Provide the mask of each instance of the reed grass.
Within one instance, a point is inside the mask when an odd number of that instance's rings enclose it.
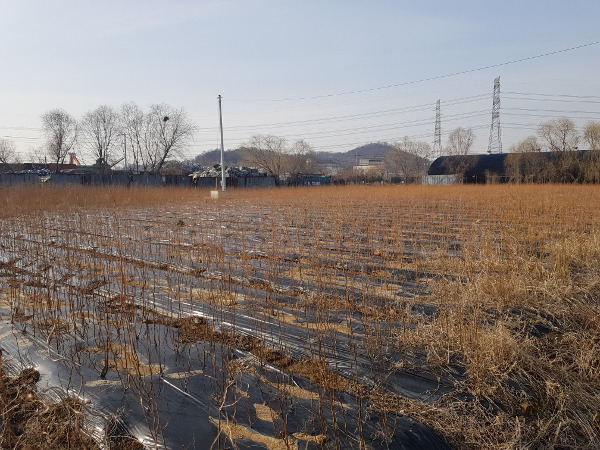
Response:
[[[150,405],[152,392],[138,380],[161,369],[161,361],[150,343],[165,339],[146,327],[146,335],[140,337],[140,323],[163,323],[182,332],[185,323],[191,340],[201,339],[240,348],[283,370],[277,383],[292,404],[295,390],[288,377],[299,374],[315,383],[322,408],[338,408],[331,392],[344,389],[381,412],[401,411],[432,427],[456,448],[600,448],[600,187],[583,185],[401,186],[355,186],[234,190],[214,201],[206,191],[193,189],[13,187],[0,190],[3,267],[18,282],[9,291],[13,320],[31,316],[31,325],[60,347],[61,323],[94,328],[96,351],[104,353],[104,369],[122,372],[124,385],[136,387]],[[409,368],[426,369],[452,384],[450,392],[431,402],[402,397],[385,383],[390,374]],[[81,296],[73,292],[68,309],[57,302],[56,283],[70,273],[90,282],[79,291],[93,296],[106,280],[111,302],[82,316]],[[38,264],[34,286],[19,285],[17,267],[10,261],[25,253]],[[212,328],[234,319],[236,310],[241,310],[256,323],[251,340],[233,328],[216,332]],[[304,359],[292,358],[282,326],[298,327],[305,335]],[[224,410],[240,368],[228,377],[214,373],[220,387],[214,395]],[[297,438],[286,433],[287,409],[268,409],[279,416],[278,445],[294,446]],[[193,308],[201,308],[208,319],[201,323],[182,322]],[[156,311],[156,299],[165,293],[176,300],[168,311]],[[139,337],[149,342],[143,359],[129,349]],[[74,254],[57,264],[57,243]],[[241,431],[232,432],[228,421],[229,437],[214,444],[228,446]],[[350,369],[338,370],[336,361],[349,357]],[[365,384],[363,356],[368,361],[370,384]],[[41,301],[37,306],[26,302],[24,292]],[[153,366],[141,366],[140,359],[155,361]],[[116,329],[122,341],[113,342]],[[200,276],[203,288],[194,286]]]

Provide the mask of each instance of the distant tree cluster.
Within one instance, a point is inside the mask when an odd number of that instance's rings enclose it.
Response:
[[[126,103],[119,109],[104,105],[88,112],[78,121],[67,112],[61,109],[50,110],[41,117],[46,140],[45,148],[38,154],[48,156],[57,166],[64,164],[68,155],[78,150],[86,150],[92,157],[101,171],[105,170],[126,158],[128,163],[138,172],[161,173],[166,166],[168,159],[181,153],[192,140],[196,128],[182,108],[174,108],[165,104],[152,104],[146,112],[134,103]]]
[[[471,128],[467,129],[460,127],[458,127],[451,132],[448,136],[446,146],[444,151],[447,155],[453,157],[445,161],[445,170],[449,173],[455,174],[458,180],[463,180],[465,173],[469,169],[472,159],[468,156],[476,136]]]
[[[103,105],[87,112],[78,121],[63,109],[54,109],[41,116],[46,144],[33,152],[38,162],[50,161],[57,167],[65,163],[70,154],[77,152],[90,157],[100,171],[106,171],[124,159],[128,167],[138,172],[155,173],[179,173],[194,165],[204,165],[218,160],[220,150],[212,150],[190,162],[178,160],[192,141],[196,128],[182,108],[174,108],[165,104],[155,104],[144,110],[134,103],[125,103],[119,108]],[[392,143],[380,142],[367,144],[342,154],[318,153],[304,140],[289,141],[282,137],[264,134],[253,136],[239,148],[226,152],[226,165],[244,165],[258,168],[282,179],[321,172],[320,162],[338,164],[339,169],[331,169],[338,180],[349,182],[383,182],[395,178],[404,182],[419,182],[426,173],[434,156],[428,143],[412,140],[407,137]],[[529,136],[511,147],[505,159],[505,173],[511,182],[600,182],[600,162],[596,152],[578,152],[580,142],[584,142],[587,150],[600,151],[600,122],[589,122],[580,135],[573,121],[567,118],[559,118],[539,124],[536,135]],[[449,156],[445,170],[462,179],[474,161],[469,156],[475,137],[472,129],[459,127],[450,132],[443,152]],[[13,141],[0,138],[0,165],[9,170],[19,161]],[[383,157],[384,163],[376,167],[364,168],[349,167],[360,157]]]
[[[423,175],[425,175],[431,162],[431,146],[424,142],[411,140],[408,136],[400,140],[392,143],[380,142],[369,144],[352,150],[347,154],[354,154],[356,165],[344,168],[337,173],[333,179],[335,183],[346,184],[367,184],[389,182],[420,183]],[[360,159],[374,159],[383,161],[363,166],[358,164],[359,160],[358,156],[365,157]]]
[[[409,183],[420,182],[422,176],[427,174],[427,171],[430,164],[431,152],[431,146],[427,143],[419,141],[411,141],[408,137],[404,137],[401,141],[395,142],[387,155],[385,162],[386,169],[390,177],[395,175],[400,177],[402,182]]]
[[[79,137],[79,128],[77,122],[72,116],[62,109],[54,109],[44,114],[42,117],[43,126],[46,137],[46,153],[50,159],[58,166],[58,164],[63,164],[67,156],[74,148]]]
[[[596,183],[600,182],[600,122],[589,122],[585,127],[582,134],[579,133],[573,121],[567,118],[558,118],[540,124],[536,134],[527,137],[511,147],[504,161],[504,172],[510,182],[525,183],[538,183],[551,182],[562,183],[583,182]],[[457,179],[462,180],[476,160],[468,155],[474,140],[474,135],[471,129],[457,128],[449,134],[444,152],[450,157],[444,163],[446,172],[456,175]],[[578,149],[581,142],[586,146],[585,151]]]
[[[356,166],[351,166],[343,169],[337,173],[333,179],[334,183],[339,184],[366,184],[383,183],[385,180],[385,170],[382,168],[369,168],[365,170],[357,168]]]
[[[510,152],[505,158],[505,171],[511,182],[579,182],[596,183],[600,182],[600,122],[589,122],[584,129],[583,136],[579,134],[573,121],[567,118],[559,118],[547,122],[541,123],[538,129],[537,136],[529,136],[510,148]],[[579,142],[583,139],[589,151],[578,151]],[[550,155],[540,153],[544,150],[550,152]]]
[[[13,171],[12,166],[20,161],[16,152],[16,151],[14,142],[4,138],[0,138],[0,164],[5,165],[11,173]]]
[[[309,174],[314,173],[317,169],[317,165],[313,148],[305,140],[298,140],[290,144],[285,138],[271,135],[255,135],[250,138],[249,141],[242,145],[239,150],[241,157],[240,164],[255,167],[264,170],[267,174],[276,176],[280,178],[293,178],[303,174]]]

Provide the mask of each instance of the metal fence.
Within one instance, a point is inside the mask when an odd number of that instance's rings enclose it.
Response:
[[[110,186],[170,186],[216,188],[220,188],[220,177],[199,177],[195,179],[186,175],[138,174],[120,172],[107,174],[91,173],[59,173],[46,176],[40,176],[34,173],[21,174],[9,173],[0,173],[0,185],[4,186],[30,184],[67,185]],[[246,177],[228,177],[226,181],[228,187],[243,188],[272,187],[277,185],[275,176],[264,176],[256,177],[248,176]]]

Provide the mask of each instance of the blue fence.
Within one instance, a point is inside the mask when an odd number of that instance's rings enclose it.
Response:
[[[191,176],[183,175],[141,174],[123,173],[118,172],[106,174],[92,173],[82,173],[78,174],[68,173],[61,173],[42,176],[30,173],[24,174],[0,173],[0,185],[16,185],[45,183],[49,185],[78,185],[101,186],[152,186],[156,187],[167,186],[220,188],[220,177],[201,177],[194,180]],[[228,187],[245,188],[272,187],[277,185],[275,176],[261,176],[259,177],[228,177],[226,181]]]

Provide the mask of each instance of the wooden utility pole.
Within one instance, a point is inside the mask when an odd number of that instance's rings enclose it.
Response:
[[[127,147],[126,143],[127,143],[126,135],[124,132],[122,135],[124,139],[124,169],[127,170]]]
[[[220,132],[221,150],[221,176],[222,180],[221,181],[222,191],[226,191],[225,165],[224,164],[224,154],[223,131],[222,118],[221,99],[221,95],[218,95],[219,117]]]

